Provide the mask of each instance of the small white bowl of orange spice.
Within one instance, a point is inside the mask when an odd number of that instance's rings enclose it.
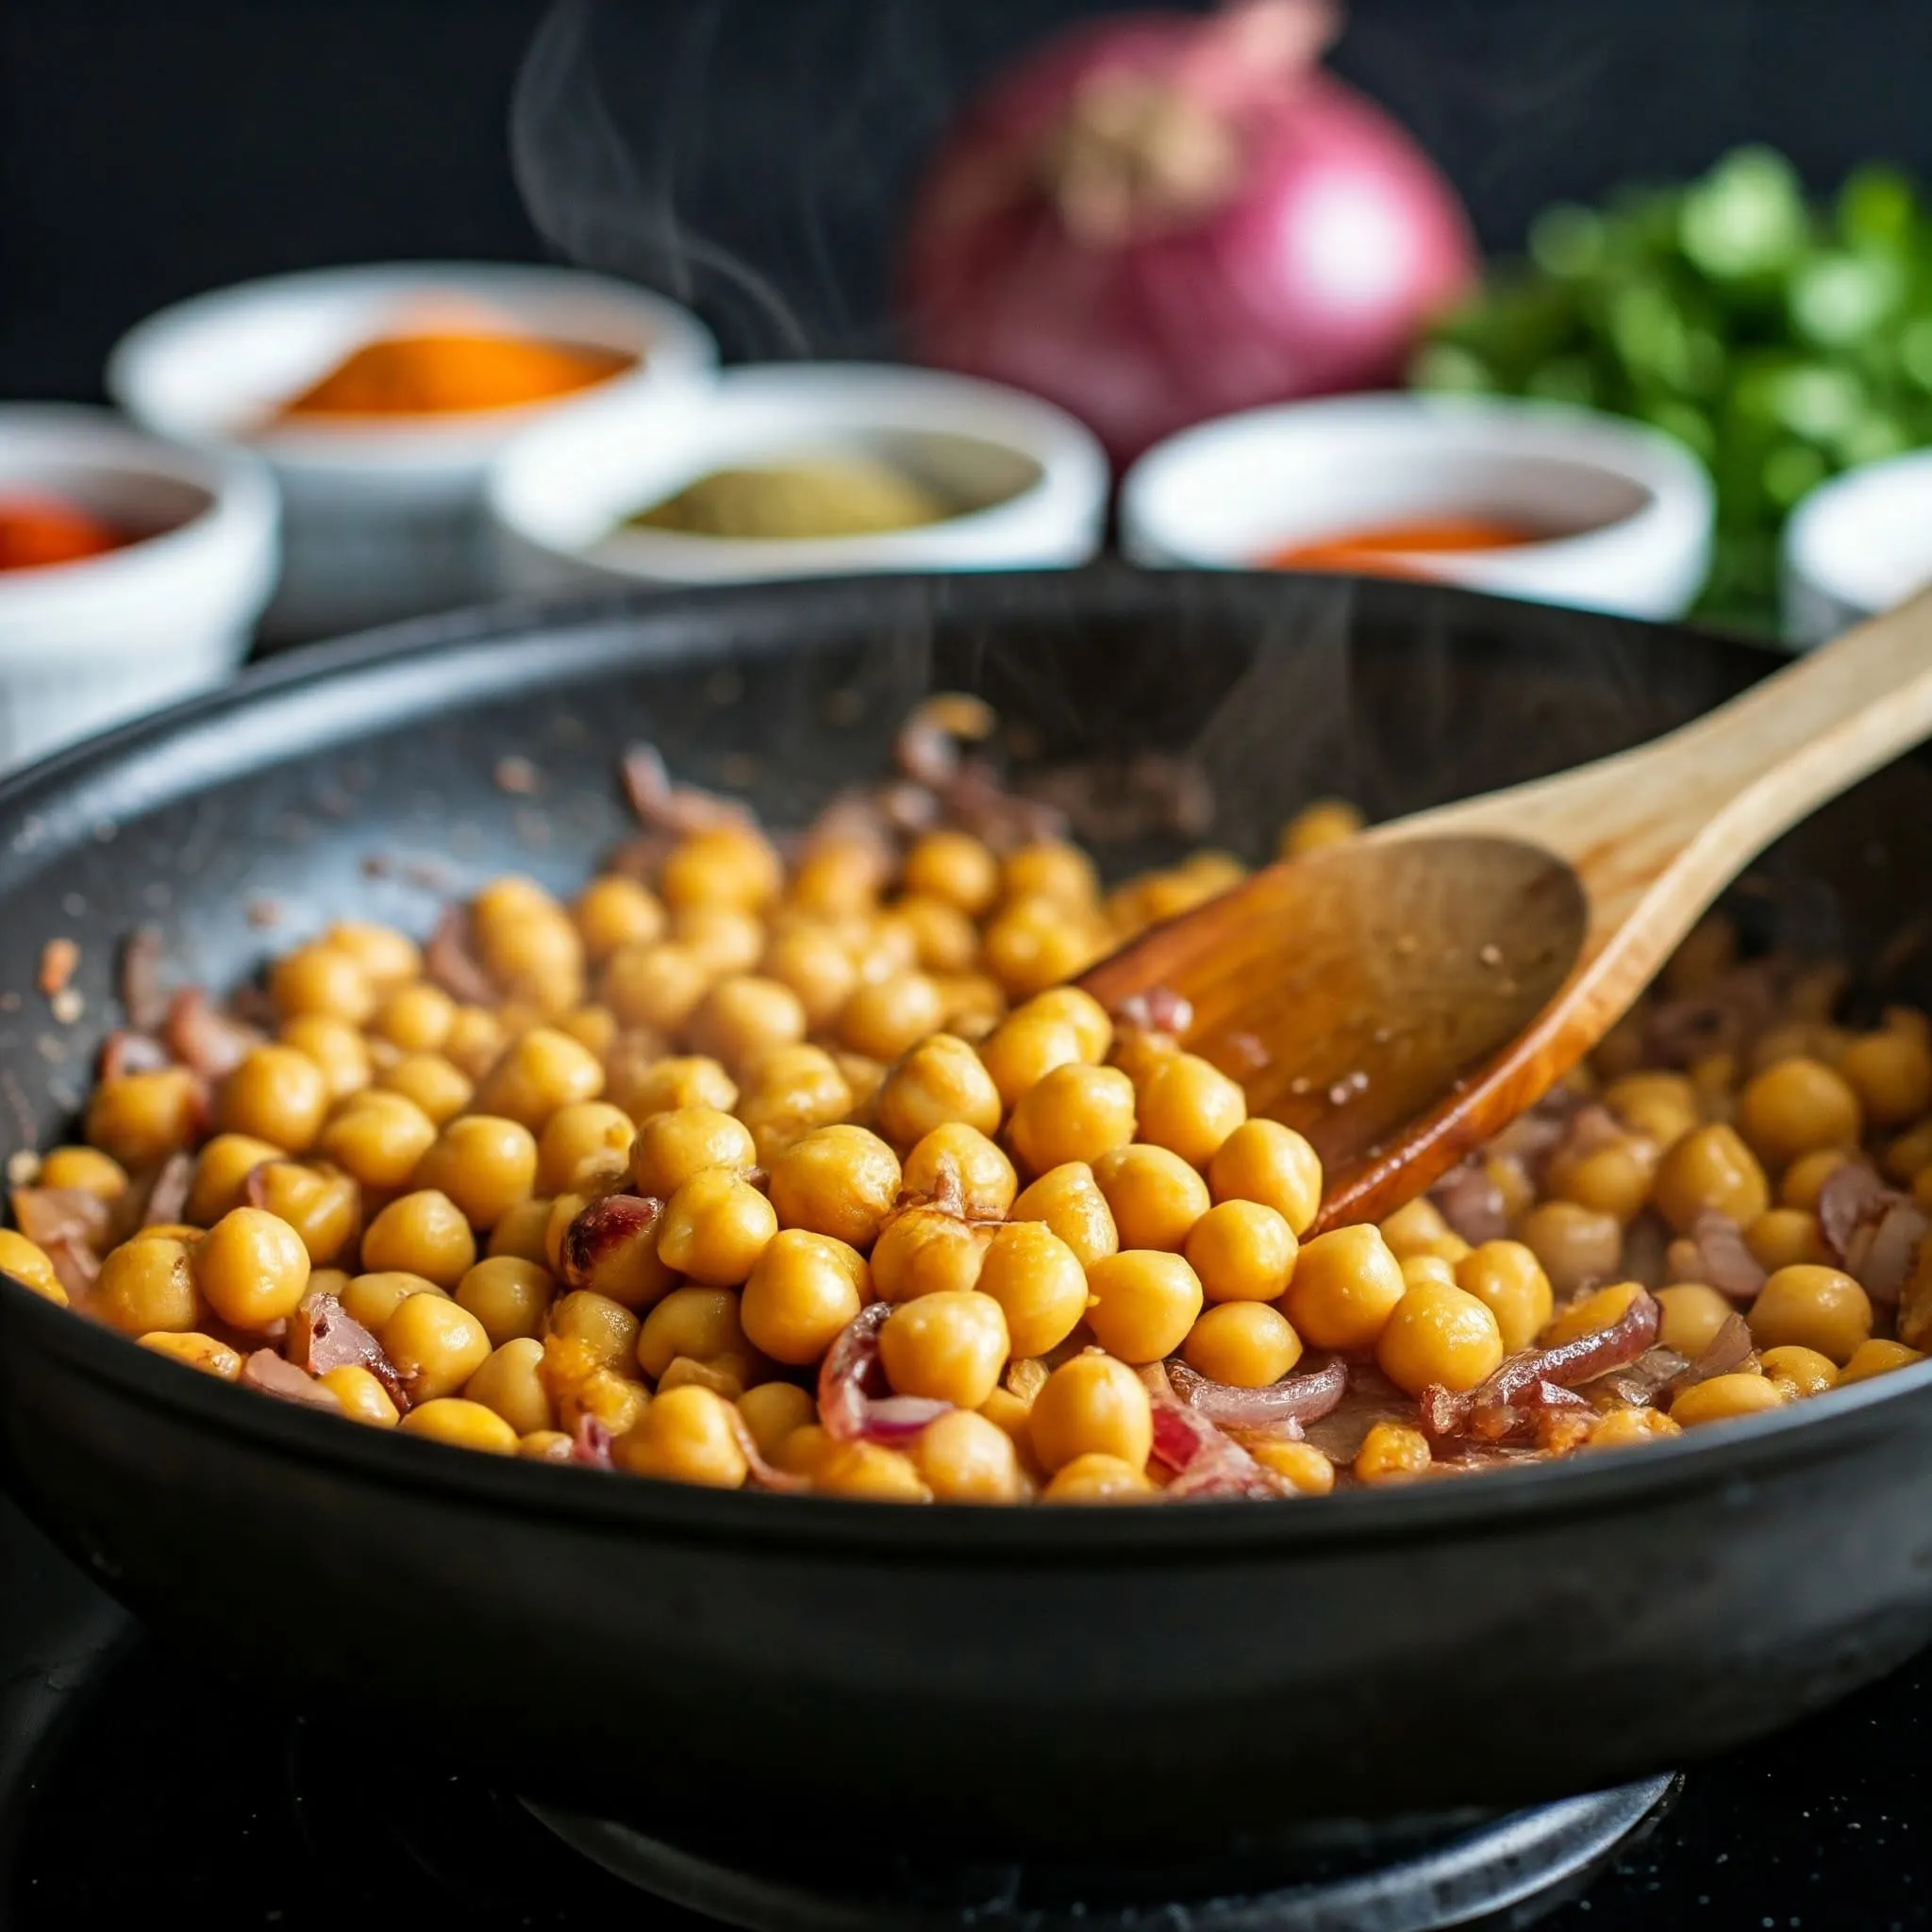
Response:
[[[1557,405],[1472,398],[1376,394],[1317,400],[1248,411],[1190,429],[1149,451],[1126,476],[1121,495],[1121,541],[1126,556],[1144,565],[1235,569],[1277,568],[1422,577],[1522,598],[1650,619],[1681,617],[1707,575],[1713,511],[1712,487],[1701,463],[1684,444],[1639,424]]]
[[[603,409],[649,393],[709,381],[716,345],[700,322],[676,305],[622,281],[551,267],[422,262],[322,270],[253,282],[192,299],[147,319],[119,342],[108,366],[108,390],[138,424],[193,443],[253,448],[273,466],[284,504],[285,571],[263,628],[273,640],[310,637],[486,598],[498,589],[482,511],[482,480],[491,458],[513,436],[552,413]]]

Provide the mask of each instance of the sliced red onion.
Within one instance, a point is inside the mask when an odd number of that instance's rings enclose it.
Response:
[[[1895,1304],[1913,1271],[1921,1244],[1932,1228],[1932,1221],[1909,1199],[1892,1196],[1876,1221],[1865,1220],[1854,1236],[1844,1260],[1845,1271],[1859,1282],[1873,1301],[1886,1305]]]
[[[1480,1157],[1471,1157],[1453,1169],[1430,1191],[1429,1197],[1456,1234],[1473,1245],[1506,1237],[1508,1227],[1504,1191]]]
[[[1620,1269],[1623,1278],[1638,1281],[1653,1290],[1666,1282],[1668,1266],[1667,1225],[1653,1210],[1645,1208],[1625,1227],[1620,1259]]]
[[[673,784],[661,755],[650,744],[631,746],[622,758],[621,773],[627,798],[640,822],[649,830],[682,837],[725,825],[749,825],[752,816],[743,805],[691,786]]]
[[[569,1459],[574,1462],[608,1471],[614,1467],[611,1431],[602,1420],[589,1413],[579,1413],[573,1435]]]
[[[1299,1435],[1304,1425],[1334,1410],[1348,1389],[1348,1367],[1341,1357],[1332,1357],[1319,1366],[1260,1389],[1246,1389],[1213,1381],[1180,1361],[1167,1364],[1168,1385],[1176,1403],[1212,1424],[1261,1434]]]
[[[1664,1386],[1673,1397],[1686,1389],[1721,1375],[1747,1370],[1755,1359],[1755,1342],[1747,1323],[1741,1313],[1734,1312],[1725,1319],[1705,1349]]]
[[[152,1226],[177,1224],[183,1221],[196,1169],[194,1157],[185,1151],[177,1151],[162,1164],[151,1180],[142,1216],[142,1225]]]
[[[1631,1138],[1627,1131],[1607,1108],[1595,1101],[1587,1101],[1574,1111],[1565,1124],[1562,1137],[1550,1151],[1551,1160],[1575,1160]]]
[[[1167,1499],[1206,1499],[1278,1496],[1289,1492],[1291,1488],[1203,1414],[1182,1406],[1175,1398],[1163,1365],[1156,1363],[1141,1372],[1152,1401],[1153,1452],[1157,1458],[1176,1474],[1163,1493]]]
[[[937,1399],[888,1394],[880,1360],[878,1333],[894,1310],[894,1304],[879,1301],[863,1309],[835,1340],[822,1362],[817,1391],[821,1424],[834,1441],[867,1440],[897,1447],[914,1438],[932,1421],[954,1406]]]
[[[242,1385],[283,1400],[337,1414],[342,1413],[342,1406],[335,1393],[273,1349],[257,1350],[246,1357],[240,1378]]]
[[[1890,1189],[1872,1168],[1860,1160],[1847,1160],[1832,1171],[1821,1187],[1816,1208],[1822,1239],[1832,1260],[1841,1268],[1847,1259],[1854,1238],[1862,1223],[1879,1218],[1890,1203],[1905,1198]]]
[[[11,1191],[10,1199],[16,1225],[28,1241],[48,1251],[55,1242],[65,1242],[85,1251],[96,1259],[111,1241],[113,1225],[112,1205],[87,1191],[71,1188],[18,1188]]]
[[[797,1493],[809,1488],[809,1478],[776,1468],[764,1457],[749,1426],[736,1404],[728,1404],[729,1417],[741,1452],[744,1456],[753,1486],[769,1491]]]
[[[1768,1273],[1746,1244],[1740,1225],[1730,1217],[1711,1208],[1697,1214],[1689,1238],[1696,1249],[1698,1272],[1695,1277],[1733,1300],[1750,1300],[1761,1290]]]
[[[174,1058],[208,1081],[218,1080],[231,1071],[255,1047],[262,1043],[267,1036],[260,1030],[216,1008],[201,987],[187,987],[176,992],[168,1007],[161,1039]]]
[[[1629,1407],[1651,1406],[1660,1392],[1673,1384],[1690,1365],[1682,1353],[1657,1343],[1625,1368],[1613,1371],[1591,1383],[1592,1397],[1607,1395],[1617,1407]]]
[[[452,906],[443,912],[424,950],[425,974],[458,1002],[472,1005],[493,1005],[498,995],[473,949],[472,923],[467,908]]]
[[[108,1035],[102,1047],[99,1064],[100,1077],[105,1080],[132,1074],[160,1071],[172,1063],[168,1050],[159,1041],[145,1033],[118,1028]]]
[[[158,974],[165,945],[160,932],[152,926],[142,926],[129,935],[122,949],[120,967],[120,997],[131,1029],[138,1033],[152,1033],[162,1025],[167,1010],[167,998],[159,984]]]
[[[290,1323],[283,1349],[286,1358],[310,1374],[319,1376],[338,1367],[356,1366],[367,1369],[378,1380],[401,1414],[409,1408],[410,1401],[403,1379],[374,1333],[346,1313],[335,1296],[318,1291],[303,1298]]]
[[[92,1249],[70,1240],[56,1238],[40,1244],[47,1255],[58,1278],[72,1303],[79,1304],[92,1290],[98,1277],[101,1263],[98,1255]]]

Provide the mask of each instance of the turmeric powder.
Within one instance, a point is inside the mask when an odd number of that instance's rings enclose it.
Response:
[[[612,349],[502,334],[428,332],[389,337],[363,343],[307,390],[282,405],[282,420],[337,416],[439,414],[513,408],[567,394],[605,381],[636,364],[636,356]]]

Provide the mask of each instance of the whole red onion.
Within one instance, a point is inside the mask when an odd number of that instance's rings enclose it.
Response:
[[[1476,263],[1467,219],[1453,191],[1407,134],[1376,106],[1314,65],[1336,25],[1327,0],[1236,0],[1210,16],[1140,12],[1085,25],[1024,59],[974,103],[941,150],[912,206],[902,293],[910,346],[921,361],[1013,383],[1057,401],[1091,425],[1120,461],[1188,424],[1260,403],[1395,382],[1421,324],[1471,282]]]

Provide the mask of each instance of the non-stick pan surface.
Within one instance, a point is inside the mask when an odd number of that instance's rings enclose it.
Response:
[[[1878,1674],[1932,1635],[1932,1366],[1824,1397],[1775,1417],[1626,1454],[1318,1502],[1100,1510],[917,1508],[699,1491],[478,1456],[340,1424],[186,1373],[0,1280],[0,1436],[9,1485],[70,1553],[208,1669],[365,1723],[372,1751],[399,1737],[484,1754],[524,1789],[666,1825],[852,1847],[1174,1857],[1319,1818],[1486,1804],[1600,1787],[1768,1730]],[[566,888],[625,830],[613,766],[627,742],[654,739],[682,775],[744,791],[778,824],[882,765],[893,724],[931,687],[984,691],[1041,759],[1148,747],[1198,749],[1217,781],[1222,841],[1257,855],[1298,802],[1340,791],[1381,815],[1542,773],[1654,734],[1744,685],[1768,660],[1708,637],[1405,586],[1228,575],[1102,574],[755,588],[433,625],[277,663],[225,692],[69,754],[0,789],[0,984],[25,996],[0,1014],[0,1112],[11,1146],[54,1140],[78,1102],[112,1011],[113,948],[140,922],[162,927],[175,972],[226,986],[326,918],[359,910],[425,928],[437,895],[514,868]],[[1746,910],[1791,939],[1874,958],[1932,883],[1932,785],[1908,762],[1788,840]],[[80,941],[86,1018],[59,1027],[32,989],[40,947],[57,934]],[[498,761],[516,754],[539,769],[535,794],[502,789]]]

